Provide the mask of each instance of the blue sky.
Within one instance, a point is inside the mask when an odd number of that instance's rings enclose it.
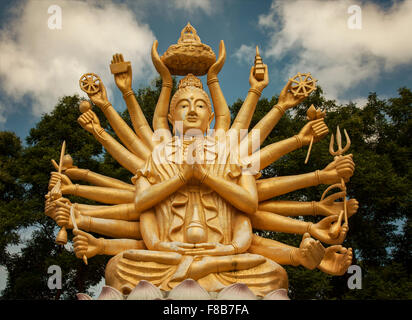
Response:
[[[269,97],[279,93],[289,77],[299,72],[311,72],[324,89],[327,96],[344,103],[353,100],[362,105],[370,91],[376,91],[382,98],[395,96],[398,88],[402,86],[412,87],[412,46],[409,34],[412,22],[412,1],[314,1],[304,0],[282,1],[211,0],[131,1],[43,1],[17,1],[0,4],[0,121],[0,130],[10,130],[16,132],[23,140],[44,112],[52,110],[60,96],[77,93],[84,97],[78,86],[78,79],[84,72],[94,72],[100,75],[109,91],[109,99],[118,110],[123,110],[125,106],[110,74],[109,65],[112,53],[121,52],[132,62],[135,89],[149,84],[156,75],[150,59],[150,49],[154,39],[158,39],[160,55],[178,39],[181,30],[189,20],[196,29],[203,43],[210,45],[217,55],[220,40],[224,39],[227,51],[226,63],[219,77],[227,101],[230,105],[238,98],[244,98],[249,87],[248,78],[255,46],[259,45],[263,60],[269,67],[270,83],[262,95]],[[62,29],[49,30],[47,23],[50,15],[47,11],[52,4],[57,4],[62,10]],[[362,29],[348,29],[347,22],[351,16],[347,8],[355,4],[361,7]]]

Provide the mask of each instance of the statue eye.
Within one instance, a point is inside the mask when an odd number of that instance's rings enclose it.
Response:
[[[188,105],[182,105],[179,107],[184,108],[188,107],[186,106]]]
[[[203,108],[203,105],[198,105],[199,108]]]

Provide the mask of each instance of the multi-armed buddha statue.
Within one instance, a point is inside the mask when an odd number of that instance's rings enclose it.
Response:
[[[218,81],[218,75],[224,64],[226,56],[225,43],[221,41],[217,60],[211,48],[201,42],[194,29],[189,23],[183,30],[178,43],[170,47],[161,58],[157,51],[158,42],[154,42],[151,53],[153,63],[162,80],[162,89],[154,112],[152,128],[148,123],[132,90],[132,70],[130,62],[126,62],[121,54],[115,54],[110,66],[117,86],[122,92],[134,129],[128,126],[108,101],[105,88],[99,77],[91,73],[83,75],[80,80],[80,88],[87,93],[93,104],[102,110],[119,139],[121,144],[102,128],[88,101],[81,102],[79,124],[96,138],[119,164],[131,172],[131,184],[74,166],[71,157],[62,150],[60,163],[53,162],[57,172],[52,173],[46,198],[46,214],[54,219],[61,228],[57,238],[59,244],[67,241],[66,229],[73,229],[75,255],[87,263],[87,259],[99,254],[113,256],[106,266],[105,283],[127,296],[143,279],[167,293],[187,279],[193,279],[208,292],[217,293],[234,284],[243,283],[258,297],[263,297],[277,290],[288,288],[288,277],[282,265],[302,266],[334,275],[344,275],[352,260],[352,250],[341,247],[348,230],[347,219],[357,211],[358,205],[356,199],[346,199],[345,184],[354,173],[352,155],[343,155],[339,131],[337,139],[339,148],[333,161],[323,169],[299,175],[260,179],[259,172],[286,154],[324,138],[330,132],[324,121],[324,113],[312,107],[308,112],[308,121],[297,135],[258,149],[287,110],[302,102],[316,88],[316,80],[309,74],[300,74],[290,79],[280,94],[277,104],[248,132],[249,126],[262,90],[268,85],[268,68],[262,62],[258,52],[249,77],[250,88],[241,108],[232,123],[230,112]],[[317,201],[306,202],[275,200],[277,196],[319,184],[325,184],[342,188],[339,192]],[[300,247],[294,247],[253,233],[252,229],[303,235]],[[73,195],[96,201],[103,205],[89,205],[71,202],[63,195]],[[178,89],[171,99],[172,75],[185,76],[179,81]],[[307,222],[298,216],[321,215],[326,217],[316,223]],[[198,76],[206,75],[211,101]],[[72,184],[71,180],[87,181],[87,185]],[[107,238],[96,238],[87,232],[100,234]],[[209,129],[214,119],[214,130]]]

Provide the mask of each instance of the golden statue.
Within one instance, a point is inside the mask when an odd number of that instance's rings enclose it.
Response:
[[[310,74],[300,74],[290,79],[280,94],[278,102],[249,133],[247,132],[260,95],[269,82],[267,66],[263,64],[259,51],[249,76],[250,89],[239,112],[232,124],[229,110],[218,81],[218,75],[227,57],[224,44],[221,40],[217,61],[210,48],[201,43],[195,29],[189,24],[183,29],[178,45],[171,46],[162,59],[158,53],[156,40],[152,48],[152,61],[162,80],[162,89],[153,116],[153,131],[148,123],[132,91],[132,71],[130,62],[126,62],[121,54],[114,54],[111,67],[116,84],[123,94],[133,125],[132,130],[109,103],[102,80],[93,73],[85,74],[80,80],[80,85],[95,105],[101,109],[122,143],[118,142],[102,128],[88,101],[80,103],[81,115],[78,120],[79,124],[94,136],[117,161],[132,173],[131,184],[74,166],[71,157],[63,152],[59,164],[52,162],[57,171],[52,173],[46,198],[46,214],[54,219],[63,231],[58,237],[59,244],[68,240],[63,230],[73,228],[75,254],[87,263],[87,259],[99,254],[113,256],[106,267],[105,276],[106,284],[127,295],[143,280],[165,291],[170,291],[186,279],[192,279],[209,292],[219,292],[233,284],[243,283],[258,296],[263,297],[276,290],[288,288],[287,274],[281,265],[303,266],[309,269],[317,268],[329,274],[340,275],[345,273],[352,260],[352,250],[341,246],[349,229],[347,219],[357,211],[358,204],[355,199],[347,200],[345,184],[354,173],[352,155],[342,155],[348,148],[343,148],[339,131],[337,152],[333,151],[333,136],[331,144],[334,160],[322,170],[298,175],[259,179],[261,170],[288,153],[322,139],[330,132],[324,121],[324,113],[313,107],[308,112],[308,122],[297,135],[270,145],[259,151],[260,146],[285,112],[300,103],[315,89],[316,81]],[[305,202],[270,200],[280,195],[319,184],[331,185],[319,201]],[[298,248],[254,234],[251,228],[303,235]],[[105,205],[72,204],[64,195],[74,195],[99,202]],[[315,224],[293,217],[320,214],[327,217]],[[179,82],[179,88],[170,100],[173,75],[186,75]],[[203,88],[202,83],[195,75],[206,74],[212,102]],[[341,192],[325,197],[327,192],[334,187],[341,187]],[[87,181],[88,185],[73,184],[71,180]],[[87,232],[98,233],[108,238],[96,238]],[[214,130],[209,129],[214,118],[215,122]],[[332,245],[325,249],[321,242]],[[173,128],[173,133],[169,129],[169,122]]]

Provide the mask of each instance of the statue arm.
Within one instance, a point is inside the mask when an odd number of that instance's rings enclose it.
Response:
[[[235,119],[231,127],[231,128],[237,132],[242,129],[248,129],[252,118],[255,111],[256,106],[263,90],[267,86],[269,82],[268,70],[266,65],[264,65],[265,71],[264,78],[261,82],[255,79],[254,74],[255,67],[253,65],[250,71],[249,82],[251,87],[246,98]],[[243,139],[242,134],[239,139]]]
[[[245,213],[252,214],[256,211],[258,202],[255,177],[252,175],[242,175],[239,180],[239,184],[232,182],[226,180],[220,177],[201,173],[201,176],[204,176],[203,183],[204,183],[219,194],[223,198],[236,208]]]
[[[140,214],[136,212],[135,203],[128,203],[126,204],[122,204],[110,206],[101,206],[100,208],[96,206],[93,208],[88,210],[84,210],[77,204],[74,205],[82,212],[82,215],[87,216],[98,218],[107,219],[111,219],[129,221],[135,221],[139,220]]]
[[[312,223],[287,217],[270,212],[260,211],[256,211],[256,213],[251,215],[250,216],[251,221],[253,228],[260,230],[266,230],[279,232],[299,234],[303,234],[309,231]]]
[[[135,186],[131,184],[126,183],[120,180],[102,175],[86,169],[72,168],[68,168],[64,172],[70,179],[74,180],[78,180],[85,181],[97,186],[108,187],[128,190],[134,192],[135,190]]]
[[[339,183],[343,178],[346,183],[353,174],[355,167],[351,154],[347,155],[348,156],[337,157],[323,169],[310,173],[290,176],[276,177],[259,180],[256,182],[259,201],[262,201],[300,189],[316,186],[320,184],[332,184]]]
[[[133,222],[118,220],[110,219],[106,219],[96,218],[88,216],[81,216],[80,220],[78,224],[79,229],[90,232],[92,232],[114,238],[120,238],[137,239],[137,240],[142,239],[140,231],[140,222]]]
[[[138,145],[141,149],[147,156],[142,155],[141,158],[146,159],[150,152],[153,148],[153,143],[152,139],[153,133],[137,101],[133,91],[131,87],[132,81],[132,69],[130,63],[128,63],[126,71],[122,72],[118,72],[114,74],[115,82],[119,89],[122,93],[127,106],[134,130],[138,136],[143,142]],[[125,64],[124,59],[122,54],[114,54],[111,64],[113,65]],[[131,129],[127,127],[132,133]],[[148,151],[147,146],[149,149]]]
[[[279,264],[284,265],[293,265],[298,266],[294,260],[295,252],[296,248],[274,240],[261,237],[253,233],[252,242],[248,250],[248,252],[261,255],[266,257],[274,261]]]
[[[277,201],[268,201],[261,203],[259,203],[258,210],[261,211],[271,212],[279,215],[286,216],[298,216],[313,215],[317,215],[318,211],[318,203],[314,201],[310,202],[290,201],[286,201],[281,200]]]
[[[138,168],[143,167],[144,161],[126,149],[101,127],[97,115],[93,111],[89,110],[81,115],[78,119],[79,124],[87,131],[93,134],[93,135],[103,146],[112,156],[118,162],[125,168],[134,174]]]
[[[185,183],[183,179],[178,174],[170,179],[161,182],[157,184],[151,185],[150,184],[145,177],[141,176],[138,180],[138,187],[140,191],[136,196],[135,201],[136,208],[137,212],[142,212],[147,210],[153,207],[157,204],[165,199],[178,190]]]
[[[63,185],[61,189],[62,194],[67,194],[77,196],[88,199],[96,201],[103,203],[112,204],[133,203],[135,194],[134,192],[122,189],[109,188],[105,187],[99,187],[83,185],[73,184],[68,185]]]
[[[228,131],[230,126],[230,112],[226,101],[222,92],[219,84],[217,75],[221,70],[224,64],[226,56],[226,52],[225,47],[223,40],[221,40],[219,48],[219,56],[217,60],[209,69],[207,75],[207,83],[211,96],[214,108],[215,114],[215,132],[218,132],[220,130]]]
[[[162,87],[160,95],[154,112],[153,119],[153,128],[157,133],[157,130],[161,130],[165,132],[166,138],[170,138],[171,136],[167,118],[169,107],[169,103],[173,85],[173,81],[170,72],[165,64],[161,60],[157,51],[158,43],[156,39],[153,44],[151,53],[152,61],[156,69],[160,75],[162,80]]]

